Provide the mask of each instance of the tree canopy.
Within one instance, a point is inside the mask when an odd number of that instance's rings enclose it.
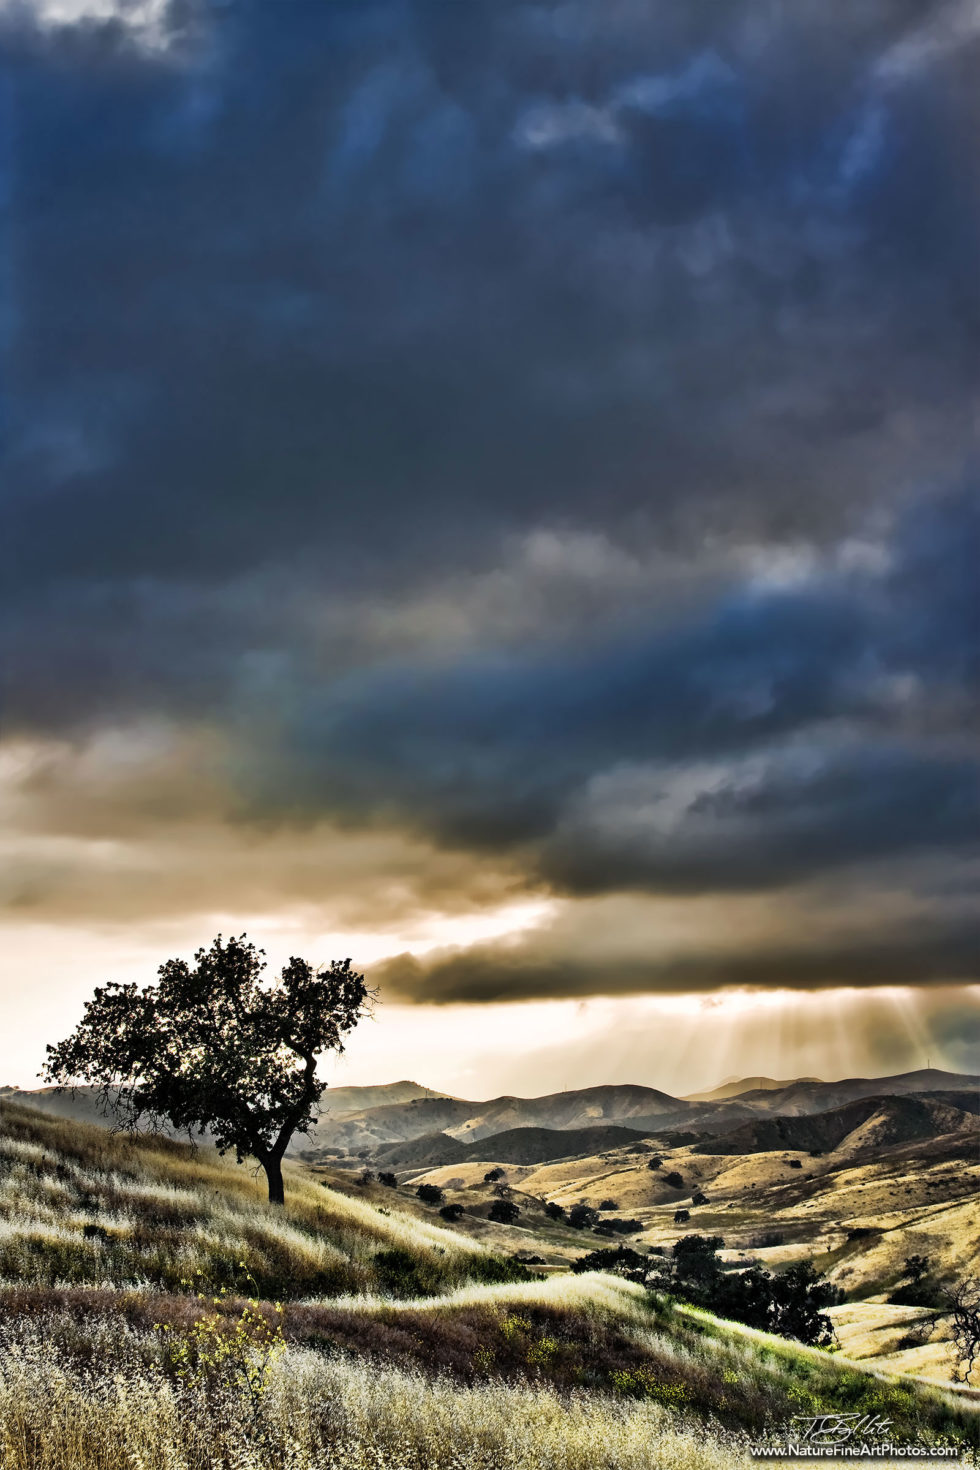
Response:
[[[316,1074],[317,1056],[326,1051],[343,1052],[345,1038],[369,1007],[364,976],[353,971],[349,958],[318,969],[302,958],[292,957],[275,983],[264,983],[265,955],[242,935],[223,942],[220,934],[208,948],[196,951],[193,964],[174,958],[160,966],[158,983],[144,987],[113,982],[97,988],[72,1036],[47,1050],[46,1079],[59,1084],[97,1084],[107,1109],[125,1128],[166,1122],[179,1130],[209,1133],[220,1152],[234,1150],[240,1161],[252,1155],[266,1171],[271,1203],[283,1203],[282,1160],[292,1134],[310,1129],[327,1085]]]
[[[675,1242],[671,1258],[643,1256],[629,1247],[594,1251],[573,1262],[572,1271],[606,1270],[646,1285],[652,1291],[666,1293],[747,1325],[813,1345],[826,1346],[834,1341],[833,1325],[822,1309],[840,1301],[840,1292],[816,1271],[810,1261],[797,1262],[782,1272],[770,1273],[756,1266],[747,1269],[725,1268],[716,1253],[725,1245],[722,1237],[691,1234]]]

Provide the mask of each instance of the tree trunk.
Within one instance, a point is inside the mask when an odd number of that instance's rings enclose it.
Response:
[[[268,1156],[262,1160],[263,1167],[267,1175],[269,1203],[281,1206],[284,1204],[284,1186],[281,1165],[281,1156]]]

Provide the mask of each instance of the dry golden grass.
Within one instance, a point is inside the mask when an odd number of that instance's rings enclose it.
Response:
[[[40,1332],[0,1359],[0,1460],[5,1470],[655,1470],[735,1470],[746,1463],[741,1447],[680,1425],[661,1405],[584,1394],[563,1399],[543,1388],[519,1387],[496,1381],[469,1390],[446,1380],[292,1350],[274,1364],[256,1415],[231,1383],[209,1385],[205,1390],[172,1385],[153,1364],[141,1361],[142,1344],[119,1334],[114,1361],[89,1374],[59,1362]]]
[[[272,1211],[255,1171],[207,1148],[195,1149],[163,1139],[133,1139],[96,1128],[2,1106],[0,1134],[0,1282],[36,1281],[39,1285],[153,1286],[173,1290],[199,1270],[210,1279],[226,1281],[239,1260],[247,1256],[269,1295],[371,1290],[376,1283],[374,1265],[379,1252],[400,1251],[411,1257],[428,1290],[457,1283],[478,1272],[485,1249],[470,1238],[398,1210],[393,1200],[381,1206],[325,1188],[298,1166],[287,1169],[287,1208]]]
[[[394,1301],[389,1297],[370,1295],[337,1298],[333,1304],[341,1308],[355,1308],[360,1311],[385,1310],[438,1310],[488,1305],[502,1307],[535,1305],[554,1306],[586,1312],[603,1312],[628,1320],[647,1321],[649,1297],[643,1287],[607,1273],[591,1272],[575,1275],[564,1273],[537,1281],[494,1284],[470,1283],[442,1295]]]

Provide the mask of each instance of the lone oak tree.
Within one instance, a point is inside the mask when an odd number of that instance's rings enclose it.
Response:
[[[250,1155],[259,1161],[267,1176],[270,1203],[284,1203],[282,1162],[290,1137],[311,1127],[327,1084],[316,1077],[317,1054],[329,1050],[343,1052],[343,1039],[368,1008],[366,984],[347,959],[316,970],[306,960],[292,957],[275,984],[263,984],[264,955],[242,936],[223,942],[220,934],[208,949],[198,949],[193,966],[173,958],[159,968],[159,983],[142,988],[113,982],[96,989],[75,1032],[59,1045],[47,1048],[46,1080],[63,1084],[96,1083],[105,1108],[126,1129],[166,1121],[179,1130],[209,1131],[220,1153],[234,1149],[240,1162]]]

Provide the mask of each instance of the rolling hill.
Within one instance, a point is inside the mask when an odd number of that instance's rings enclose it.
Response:
[[[0,1101],[0,1461],[6,1470],[118,1470],[127,1465],[313,1470],[457,1470],[460,1465],[522,1470],[561,1465],[562,1470],[750,1470],[745,1446],[800,1412],[882,1413],[892,1420],[895,1439],[974,1444],[978,1411],[963,1397],[662,1300],[635,1283],[602,1273],[569,1274],[560,1265],[601,1243],[537,1213],[535,1228],[503,1225],[467,1212],[449,1229],[408,1190],[288,1166],[286,1208],[269,1207],[251,1168],[166,1138],[136,1139]],[[515,1246],[557,1254],[551,1277],[534,1276],[515,1259]],[[624,1147],[611,1156],[645,1171]]]
[[[767,1091],[780,1091],[800,1083],[820,1083],[821,1079],[815,1078],[790,1079],[779,1081],[766,1077],[758,1076],[743,1078],[731,1078],[712,1089],[685,1095],[684,1101],[721,1101],[740,1096],[746,1092]]]
[[[942,1136],[976,1126],[976,1114],[980,1113],[980,1097],[970,1092],[885,1095],[857,1099],[837,1108],[814,1114],[763,1118],[744,1123],[730,1132],[696,1146],[693,1152],[712,1155],[749,1154],[786,1149],[809,1152],[837,1150],[849,1140],[852,1152]]]
[[[921,1069],[913,1072],[882,1078],[850,1078],[832,1082],[813,1081],[806,1079],[795,1081],[778,1090],[760,1089],[740,1093],[736,1103],[745,1109],[790,1115],[827,1111],[862,1097],[881,1095],[902,1095],[914,1093],[980,1090],[980,1075],[958,1074],[935,1069]]]
[[[399,1144],[388,1145],[377,1152],[376,1160],[384,1169],[433,1167],[441,1165],[472,1162],[533,1164],[595,1154],[638,1142],[644,1135],[638,1130],[615,1126],[597,1126],[583,1129],[555,1129],[527,1127],[507,1130],[468,1144],[445,1133],[437,1133]]]

